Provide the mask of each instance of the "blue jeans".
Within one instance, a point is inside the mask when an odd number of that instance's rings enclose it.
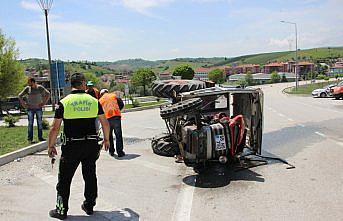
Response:
[[[121,117],[111,117],[113,118],[109,118],[108,121],[110,125],[110,146],[109,151],[110,153],[114,153],[115,151],[114,146],[113,135],[113,131],[114,131],[116,138],[116,149],[118,154],[123,152],[123,142],[121,124]]]
[[[28,116],[28,140],[32,141],[33,139],[33,132],[34,116],[36,113],[36,117],[38,129],[38,138],[39,140],[43,139],[42,126],[42,118],[43,112],[41,108],[39,109],[29,109],[27,110]]]

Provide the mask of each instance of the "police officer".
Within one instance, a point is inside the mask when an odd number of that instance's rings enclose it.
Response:
[[[80,207],[89,215],[93,214],[93,208],[96,203],[97,193],[96,160],[98,159],[101,147],[98,142],[99,140],[96,133],[95,122],[96,117],[98,117],[102,126],[104,137],[103,145],[106,151],[109,149],[109,124],[105,117],[103,109],[98,100],[85,93],[86,85],[86,81],[83,74],[78,73],[71,75],[71,79],[72,93],[60,101],[55,113],[55,117],[49,134],[48,153],[51,158],[58,154],[55,147],[55,143],[60,127],[62,120],[64,124],[64,131],[61,137],[63,144],[61,148],[62,153],[60,159],[57,189],[57,199],[56,208],[50,211],[49,216],[62,220],[67,219],[68,203],[70,192],[70,187],[73,176],[80,162],[82,166],[82,172],[85,184],[84,194],[85,200]]]

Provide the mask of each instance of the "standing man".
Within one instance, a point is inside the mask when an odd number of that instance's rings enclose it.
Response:
[[[99,101],[104,109],[105,115],[110,125],[110,142],[109,155],[114,156],[115,149],[114,148],[113,135],[113,131],[114,131],[116,138],[116,143],[117,157],[121,157],[125,156],[125,152],[123,150],[123,142],[121,124],[121,110],[123,109],[124,105],[124,104],[121,98],[117,97],[115,93],[108,93],[108,89],[103,89],[99,92],[101,97]]]
[[[98,117],[102,126],[104,137],[103,145],[106,151],[109,149],[109,125],[104,115],[103,109],[97,99],[85,93],[86,83],[84,75],[80,73],[76,73],[71,76],[71,82],[72,90],[71,94],[62,99],[59,103],[55,113],[55,118],[51,129],[49,135],[48,151],[49,157],[54,158],[57,153],[55,146],[56,140],[62,120],[64,124],[64,130],[61,139],[63,142],[61,149],[62,153],[60,159],[57,189],[57,199],[56,208],[50,211],[49,216],[62,220],[67,218],[68,207],[68,203],[70,192],[70,187],[73,176],[79,164],[81,163],[83,177],[85,184],[85,188],[84,192],[85,200],[80,207],[89,215],[93,215],[93,208],[96,204],[97,192],[96,163],[100,153],[101,145],[98,144],[99,139],[95,127],[95,119]]]
[[[34,78],[29,78],[28,81],[28,86],[24,88],[24,90],[18,95],[19,99],[20,102],[23,107],[27,109],[28,117],[28,138],[27,138],[30,143],[33,143],[33,131],[34,115],[36,115],[37,124],[38,128],[38,137],[39,141],[46,141],[43,137],[42,128],[42,116],[43,114],[42,107],[46,104],[50,97],[50,92],[42,86],[37,84]],[[25,100],[23,99],[26,98]]]
[[[99,90],[95,87],[94,88],[94,84],[93,81],[88,81],[87,84],[87,88],[86,93],[99,100],[100,96]]]

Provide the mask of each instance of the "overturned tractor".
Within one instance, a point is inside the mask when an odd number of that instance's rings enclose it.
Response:
[[[185,165],[196,168],[203,167],[206,163],[210,162],[231,163],[239,160],[244,155],[261,153],[263,118],[263,94],[260,89],[228,87],[211,87],[192,91],[179,93],[176,99],[176,103],[162,107],[160,111],[161,118],[165,120],[169,134],[152,139],[152,145],[153,151],[157,154],[167,156],[182,155]]]

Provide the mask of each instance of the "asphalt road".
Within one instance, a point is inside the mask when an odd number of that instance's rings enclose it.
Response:
[[[176,164],[172,158],[164,158],[152,154],[150,147],[150,139],[153,135],[158,134],[165,130],[164,123],[159,117],[158,109],[123,114],[123,128],[125,140],[125,149],[129,156],[121,160],[113,158],[103,151],[97,165],[99,192],[95,215],[91,217],[84,215],[80,208],[83,198],[83,182],[79,170],[75,175],[72,186],[70,202],[69,220],[144,220],[173,221],[224,220],[343,220],[343,178],[341,170],[343,163],[341,159],[343,152],[343,101],[339,100],[283,95],[281,91],[287,84],[263,86],[265,97],[264,120],[263,154],[280,157],[295,165],[296,169],[287,169],[287,165],[272,160],[268,165],[235,172],[235,168],[216,167],[199,176],[182,164]],[[52,170],[45,151],[0,167],[0,220],[49,220],[48,211],[55,206],[55,188],[57,177],[57,165]]]

